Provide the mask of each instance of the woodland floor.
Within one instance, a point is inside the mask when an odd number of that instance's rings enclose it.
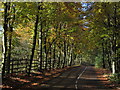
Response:
[[[4,85],[0,86],[4,89],[8,89],[21,90],[32,90],[30,89],[37,90],[76,90],[74,89],[81,90],[120,90],[120,85],[118,84],[114,84],[114,83],[109,81],[108,78],[107,78],[110,73],[108,70],[103,69],[99,69],[92,66],[76,66],[72,67],[66,67],[63,69],[55,69],[50,71],[46,71],[42,73],[40,72],[36,72],[32,73],[29,77],[24,74],[21,73],[17,75],[16,74],[8,75],[2,80],[2,84]]]

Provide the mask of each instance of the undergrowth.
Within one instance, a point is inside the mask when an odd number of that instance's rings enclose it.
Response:
[[[120,73],[114,73],[116,74],[112,74],[109,76],[109,80],[116,83],[120,83]]]

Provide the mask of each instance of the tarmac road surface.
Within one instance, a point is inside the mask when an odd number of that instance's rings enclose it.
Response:
[[[41,85],[41,89],[39,90],[113,90],[110,88],[105,86],[103,82],[102,84],[103,80],[98,79],[97,75],[99,74],[97,72],[96,74],[96,69],[92,66],[76,66],[78,67],[73,67],[73,68],[68,70],[64,72],[59,76],[48,81],[44,82]]]

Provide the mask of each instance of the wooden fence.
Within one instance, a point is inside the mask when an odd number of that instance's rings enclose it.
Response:
[[[10,71],[8,72],[13,73],[27,73],[28,72],[30,60],[28,59],[13,59],[11,60],[10,61]],[[37,60],[33,60],[32,66],[32,70],[36,70],[35,71],[37,70],[39,65],[39,61]],[[5,69],[5,75],[8,71],[8,67],[6,64]],[[7,65],[7,62],[6,63]]]
[[[5,74],[4,72],[5,75],[11,73],[17,73],[15,74],[20,73],[28,73],[30,61],[29,59],[14,59],[10,60],[10,66],[6,60],[5,65]],[[40,65],[40,61],[38,60],[33,60],[32,65],[31,71],[39,71]],[[47,69],[53,68],[52,64],[53,65],[53,63],[55,63],[55,60],[53,59],[50,60],[52,61],[48,60],[47,64],[48,62]],[[46,62],[44,59],[42,62],[42,69],[45,69]],[[55,68],[59,65],[58,64],[54,64],[55,65],[54,69]],[[9,71],[8,69],[8,64],[10,67]]]

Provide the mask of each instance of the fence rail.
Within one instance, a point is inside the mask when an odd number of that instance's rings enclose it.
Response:
[[[27,73],[28,72],[30,60],[28,59],[13,59],[11,60],[10,61],[10,68],[9,72],[12,73],[16,73],[23,72]],[[37,70],[39,64],[39,60],[33,60],[32,65],[32,69],[30,70]],[[7,74],[8,70],[7,62],[6,60],[5,70],[5,74]]]

